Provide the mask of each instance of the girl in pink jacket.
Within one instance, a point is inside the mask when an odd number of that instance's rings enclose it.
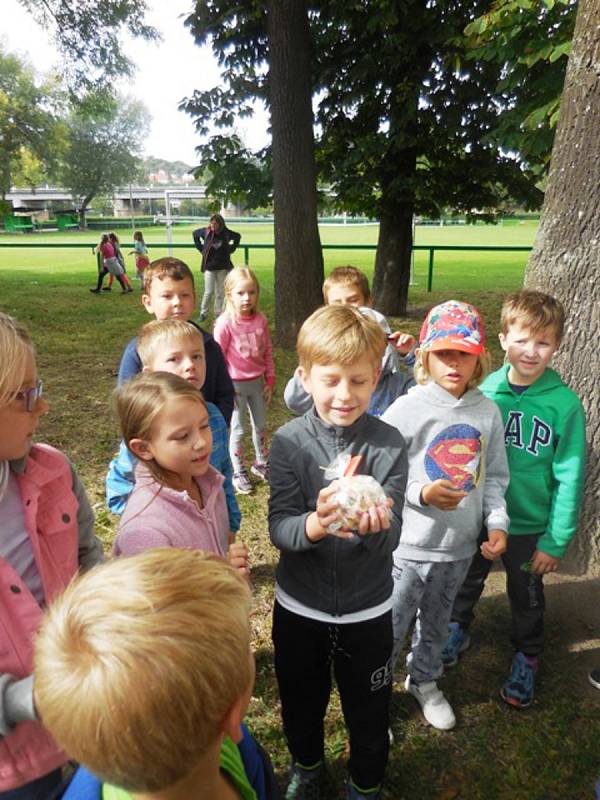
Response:
[[[94,516],[82,485],[66,457],[50,446],[33,444],[32,440],[40,419],[48,410],[37,373],[34,347],[26,330],[8,315],[0,313],[0,798],[44,800],[61,780],[61,767],[68,760],[36,718],[32,691],[33,639],[41,621],[44,607],[63,590],[80,568],[88,568],[102,560],[102,548],[94,533]]]
[[[235,391],[235,406],[231,423],[230,446],[230,457],[234,468],[233,485],[238,493],[248,494],[253,490],[243,458],[243,443],[245,420],[248,411],[250,416],[255,459],[249,471],[261,480],[268,481],[268,451],[266,443],[266,406],[271,400],[275,379],[272,345],[266,317],[258,311],[259,285],[255,274],[248,267],[237,267],[230,272],[225,281],[225,310],[216,321],[213,333],[215,339],[221,347]]]
[[[203,397],[196,387],[179,376],[164,372],[141,374],[121,387],[117,393],[117,406],[123,437],[129,449],[139,461],[135,474],[135,487],[125,508],[114,545],[114,555],[130,555],[155,547],[175,547],[210,551],[229,558],[230,563],[247,573],[247,552],[244,544],[230,542],[230,526],[223,485],[223,476],[210,465],[212,437],[208,414]]]

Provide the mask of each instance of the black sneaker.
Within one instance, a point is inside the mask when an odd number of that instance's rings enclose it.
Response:
[[[112,291],[112,287],[108,286],[104,287],[102,287],[102,291],[108,292]]]
[[[306,768],[294,763],[290,766],[289,779],[285,794],[285,800],[321,800],[325,797],[324,792],[324,777],[325,779],[323,764],[320,762],[312,768]]]
[[[100,293],[100,289],[95,288],[88,290],[92,293]]]

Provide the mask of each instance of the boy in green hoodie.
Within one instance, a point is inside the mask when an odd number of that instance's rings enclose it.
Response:
[[[502,557],[507,575],[507,589],[512,615],[512,642],[515,649],[510,675],[500,690],[501,697],[507,704],[520,709],[530,705],[533,699],[535,678],[543,645],[543,620],[544,610],[543,575],[556,570],[576,529],[584,478],[586,448],[584,411],[580,400],[548,365],[560,345],[564,326],[564,310],[559,301],[539,291],[523,290],[507,296],[502,308],[500,342],[507,356],[505,366],[490,375],[479,389],[498,404],[503,418],[510,479],[506,499],[510,522],[507,550]],[[482,592],[491,564],[477,550],[466,579],[455,600],[443,660],[446,667],[456,664],[459,656],[470,644],[469,626],[474,616],[473,610]]]

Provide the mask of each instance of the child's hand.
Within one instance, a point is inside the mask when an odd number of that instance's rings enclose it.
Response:
[[[426,505],[431,505],[442,510],[454,510],[463,498],[467,496],[467,492],[460,489],[451,481],[444,479],[439,479],[423,487],[421,494],[421,500]]]
[[[507,547],[507,532],[497,529],[492,530],[488,531],[488,537],[487,541],[483,542],[480,548],[482,556],[486,559],[492,561],[496,559],[506,551]]]
[[[334,481],[328,486],[323,488],[318,495],[316,507],[316,511],[309,515],[306,520],[305,534],[311,542],[316,542],[328,535],[332,535],[342,538],[352,538],[353,532],[349,530],[342,528],[335,531],[330,530],[329,526],[339,521],[338,512],[338,504],[335,499],[335,495],[338,489],[338,482]]]
[[[273,391],[273,387],[269,385],[265,384],[264,388],[263,389],[263,395],[266,402],[269,403],[271,402]]]
[[[248,562],[248,548],[240,541],[235,541],[228,547],[227,559],[230,565],[236,569],[240,570],[244,576],[249,577],[250,573],[250,568]]]
[[[534,574],[543,575],[556,571],[560,563],[560,559],[549,555],[541,551],[536,550],[532,559],[530,572]]]
[[[390,510],[393,505],[393,500],[390,498],[386,498],[386,506],[380,505],[376,506],[372,506],[362,514],[357,531],[358,535],[362,535],[376,533],[389,529],[391,524],[391,517]]]
[[[388,336],[388,341],[392,342],[395,346],[397,351],[400,355],[404,356],[411,352],[416,343],[416,339],[412,335],[399,331],[397,331]]]

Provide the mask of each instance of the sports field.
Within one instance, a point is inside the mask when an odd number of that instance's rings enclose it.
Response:
[[[59,244],[94,244],[98,238],[98,232],[49,233],[43,232],[26,234],[0,234],[0,277],[5,269],[34,270],[41,268],[58,279],[79,279],[95,265],[90,249],[58,249]],[[520,283],[528,253],[439,253],[435,254],[434,289],[441,291],[454,290],[467,291],[487,288],[509,290]],[[538,222],[511,222],[499,225],[421,226],[416,227],[415,245],[456,245],[481,246],[532,245]],[[378,232],[377,225],[323,225],[320,230],[322,244],[376,244]],[[352,263],[371,274],[375,251],[324,250],[326,269],[344,263]],[[242,234],[242,245],[273,244],[273,226],[265,224],[242,224],[232,226]],[[412,297],[419,303],[427,281],[428,252],[415,253]],[[271,282],[269,275],[274,259],[274,250],[249,250],[250,265],[259,271],[266,289]],[[189,250],[177,247],[177,255],[194,264],[198,259],[192,244],[192,226],[173,226],[173,242],[192,246]],[[167,242],[165,227],[142,228],[147,244]],[[4,249],[1,245],[7,243],[50,245],[49,249]],[[131,231],[119,228],[118,232],[125,250],[131,245]],[[166,254],[166,248],[151,248],[151,256],[155,258]],[[236,264],[244,260],[244,252],[240,249]]]
[[[530,712],[515,713],[496,700],[510,660],[509,612],[499,573],[481,600],[472,648],[458,667],[442,681],[457,710],[458,726],[451,734],[425,728],[414,702],[397,684],[394,694],[392,727],[396,741],[391,750],[386,800],[480,800],[576,800],[590,796],[597,771],[597,746],[600,730],[593,689],[585,684],[585,669],[573,648],[591,635],[576,618],[561,625],[557,617],[548,615],[548,660],[541,671],[536,702]],[[96,510],[99,531],[109,552],[118,520],[104,506],[104,479],[108,462],[118,445],[119,433],[110,399],[123,346],[148,319],[134,278],[135,293],[122,296],[117,286],[111,293],[89,294],[96,277],[96,261],[90,246],[99,240],[97,232],[0,235],[0,245],[11,242],[49,245],[34,249],[0,248],[0,309],[19,318],[29,329],[38,349],[39,371],[51,409],[37,436],[66,452],[76,465]],[[501,359],[497,341],[498,317],[503,295],[521,285],[528,253],[439,253],[435,255],[434,292],[426,293],[427,253],[416,256],[407,317],[389,320],[393,327],[417,334],[427,307],[450,297],[471,301],[483,311],[496,367]],[[251,550],[255,614],[253,620],[257,681],[248,716],[251,727],[273,757],[277,770],[284,770],[287,759],[278,710],[270,637],[270,613],[277,554],[268,539],[266,516],[268,490],[258,483],[252,495],[239,498],[243,516],[241,535]],[[492,245],[532,245],[537,224],[531,222],[494,226],[418,227],[417,244]],[[327,756],[337,783],[341,786],[346,755],[346,737],[338,701],[334,698],[327,724]],[[296,364],[295,353],[276,349],[276,391],[268,416],[271,431],[290,417],[282,402],[283,389]],[[273,250],[250,250],[250,263],[260,276],[262,308],[273,322]],[[321,227],[323,243],[376,243],[376,226]],[[374,251],[325,250],[326,268],[351,262],[372,276]],[[234,225],[242,234],[242,244],[273,242],[271,225]],[[199,254],[193,249],[177,249],[174,253],[190,264],[199,280]],[[165,229],[150,228],[143,231],[148,244],[166,241]],[[174,242],[191,244],[191,227],[174,227]],[[573,586],[548,586],[549,604],[562,591],[578,591]],[[124,254],[131,250],[131,231],[119,230]],[[152,259],[166,254],[166,248],[151,248]],[[51,246],[75,243],[90,245],[80,249]],[[133,256],[126,256],[130,274],[134,274]],[[243,263],[243,250],[234,261]]]

